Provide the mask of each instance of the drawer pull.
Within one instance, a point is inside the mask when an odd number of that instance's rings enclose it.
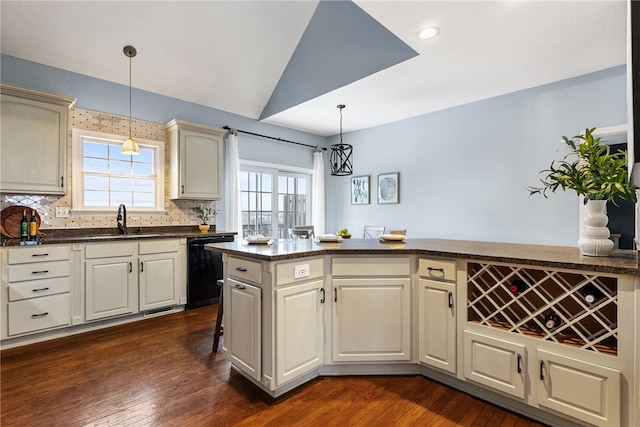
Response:
[[[35,293],[48,291],[50,288],[48,287],[44,287],[46,288],[42,288],[32,289],[32,292]]]
[[[438,268],[428,267],[427,269],[430,273],[433,272],[438,272],[444,274],[444,269],[442,268]]]
[[[236,269],[235,270],[239,272],[247,272],[247,269],[244,267],[236,267]]]
[[[519,374],[522,373],[522,357],[519,353],[517,356],[517,371]]]
[[[246,287],[242,285],[236,284],[235,287],[237,289],[246,289]]]
[[[49,272],[49,270],[43,270],[39,271],[32,271],[32,274],[45,274]]]
[[[323,304],[325,301],[325,290],[324,288],[320,288],[320,291],[322,295],[320,300],[321,301],[319,302]]]
[[[144,272],[144,264],[142,261],[140,264],[141,269],[140,272]]]
[[[129,262],[129,273],[132,273],[132,262]]]
[[[539,374],[541,382],[542,380],[543,382],[545,378],[544,375],[544,361],[541,360],[540,363],[540,369]]]
[[[31,317],[33,319],[41,318],[46,316],[50,313],[46,312],[44,313],[36,314],[32,314]]]
[[[448,306],[449,308],[453,308],[453,296],[452,292],[448,292]]]
[[[49,255],[48,253],[36,253],[38,254],[33,254],[30,256],[35,257],[45,257]]]

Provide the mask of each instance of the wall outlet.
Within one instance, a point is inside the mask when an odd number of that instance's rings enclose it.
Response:
[[[70,217],[70,208],[68,207],[63,206],[61,207],[56,207],[55,210],[55,214],[56,218],[66,218]]]
[[[309,276],[309,264],[305,264],[301,265],[296,265],[294,268],[294,278],[297,279],[304,278]]]

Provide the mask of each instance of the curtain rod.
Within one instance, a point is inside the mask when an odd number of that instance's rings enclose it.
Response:
[[[231,131],[235,130],[237,132],[256,136],[264,138],[276,140],[282,142],[290,143],[294,144],[308,147],[316,149],[320,149],[326,151],[327,149],[323,147],[311,145],[293,141],[283,139],[269,136],[251,132],[235,129],[233,129],[228,126],[224,126],[223,129]]]

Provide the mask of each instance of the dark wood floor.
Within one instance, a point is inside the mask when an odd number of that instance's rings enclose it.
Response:
[[[211,354],[212,335],[217,305],[18,348],[1,351],[1,426],[227,426],[234,425],[257,426],[443,426],[532,427],[541,425],[420,376],[366,377],[334,377],[320,378],[278,399],[272,399],[229,368],[221,353]]]

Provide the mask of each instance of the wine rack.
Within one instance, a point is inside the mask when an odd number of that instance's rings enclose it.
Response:
[[[617,355],[618,332],[617,319],[618,306],[617,289],[617,279],[577,272],[564,272],[527,268],[517,266],[474,263],[468,263],[467,272],[468,300],[467,313],[468,321],[491,327],[606,354]],[[545,324],[545,317],[550,314],[557,315],[561,321],[555,328],[548,328]],[[596,293],[595,299],[592,303],[584,296],[587,290]]]

